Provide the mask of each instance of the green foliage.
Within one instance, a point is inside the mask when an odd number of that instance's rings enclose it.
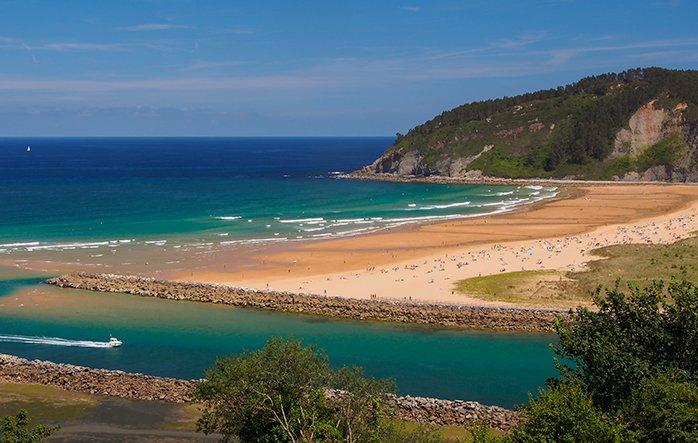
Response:
[[[554,350],[560,361],[570,360],[575,364],[570,366],[559,363],[564,376],[579,379],[591,394],[596,405],[606,411],[619,409],[630,396],[634,388],[647,378],[669,370],[683,371],[691,378],[695,377],[698,367],[698,288],[689,282],[671,282],[666,293],[660,281],[643,288],[631,287],[629,296],[620,290],[619,285],[607,291],[604,297],[597,296],[595,303],[598,307],[598,312],[584,308],[578,308],[569,322],[558,321],[555,326],[560,339]]]
[[[205,379],[196,386],[195,397],[206,405],[197,428],[206,433],[220,432],[228,441],[235,437],[243,441],[269,442],[274,441],[376,441],[385,425],[385,411],[379,400],[385,394],[393,390],[393,382],[369,379],[358,368],[345,368],[335,372],[330,368],[326,355],[313,346],[303,346],[296,340],[270,339],[262,349],[237,356],[221,358],[205,373]],[[327,400],[326,391],[333,388],[352,390],[331,401]]]
[[[693,283],[672,281],[665,292],[663,282],[656,282],[644,288],[631,287],[629,295],[621,291],[619,285],[596,298],[597,311],[581,308],[571,313],[571,319],[557,322],[556,327],[560,341],[554,347],[561,378],[549,381],[549,386],[524,409],[522,421],[512,432],[511,439],[518,442],[636,441],[641,442],[665,441],[669,442],[698,441],[698,289]]]
[[[0,442],[7,443],[29,443],[40,442],[56,432],[60,428],[57,426],[49,426],[42,424],[38,424],[32,427],[30,421],[28,414],[25,410],[20,410],[16,415],[12,416],[3,417],[0,423]]]
[[[512,431],[511,438],[512,442],[548,442],[552,443],[577,442],[608,442],[621,441],[621,431],[619,427],[611,423],[601,410],[597,408],[583,386],[575,382],[567,382],[555,385],[553,389],[541,390],[539,398],[531,398],[521,424]]]
[[[675,165],[688,151],[688,146],[683,138],[680,134],[672,134],[649,147],[640,154],[637,160],[638,168],[641,172],[654,166],[661,165]]]
[[[638,441],[654,442],[664,441],[669,442],[698,441],[698,385],[687,380],[683,374],[674,371],[658,375],[643,381],[639,388],[635,390],[622,411],[622,416],[627,425],[630,437]]]

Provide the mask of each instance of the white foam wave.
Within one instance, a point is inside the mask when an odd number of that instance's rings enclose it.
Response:
[[[423,206],[411,209],[407,209],[410,210],[424,210],[445,209],[457,207],[461,207],[470,205],[471,201],[465,201],[463,202],[457,202],[448,204],[436,205],[431,205]]]
[[[501,196],[509,195],[513,194],[514,191],[509,191],[505,192],[499,192],[494,195]]]
[[[110,245],[108,241],[104,241],[102,242],[73,243],[67,244],[47,244],[27,247],[27,251],[45,250],[68,249],[85,248]]]
[[[20,243],[22,242],[18,243],[14,243],[0,244],[0,247],[21,247],[32,246],[36,246],[40,244],[39,242],[26,242]]]
[[[240,216],[216,216],[218,217],[214,217],[219,220],[230,221],[237,220],[243,218]]]
[[[535,190],[539,190],[543,189],[543,186],[537,185],[528,185],[524,188]]]
[[[281,219],[277,221],[280,223],[298,223],[319,222],[324,222],[324,218],[307,218],[303,219],[290,219],[283,220]]]
[[[110,346],[109,342],[104,342],[81,340],[72,340],[53,337],[26,336],[18,335],[0,335],[0,342],[22,343],[27,344],[36,344],[60,346],[96,348],[109,348]]]
[[[222,245],[245,244],[252,244],[272,242],[278,242],[288,240],[288,237],[273,237],[271,238],[256,238],[250,239],[236,240],[220,242],[219,244]]]

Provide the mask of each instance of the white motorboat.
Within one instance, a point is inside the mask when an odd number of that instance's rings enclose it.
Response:
[[[109,341],[108,343],[109,347],[118,347],[122,346],[123,342],[114,337],[110,337]]]

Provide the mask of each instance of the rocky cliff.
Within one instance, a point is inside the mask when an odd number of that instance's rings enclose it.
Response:
[[[476,179],[484,177],[515,178],[551,178],[601,180],[698,182],[698,71],[675,71],[656,68],[647,68],[587,78],[568,86],[511,97],[467,104],[446,112],[398,137],[394,145],[375,161],[363,169],[363,175],[379,174],[403,177],[414,176],[438,176]]]

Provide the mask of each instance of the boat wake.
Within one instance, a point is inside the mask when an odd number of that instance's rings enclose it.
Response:
[[[104,342],[80,340],[72,340],[53,337],[26,336],[16,335],[0,335],[0,342],[49,345],[74,347],[95,348],[109,348],[113,346],[108,342]]]

